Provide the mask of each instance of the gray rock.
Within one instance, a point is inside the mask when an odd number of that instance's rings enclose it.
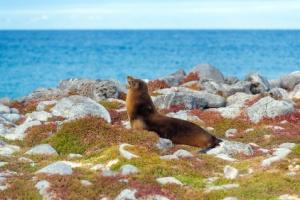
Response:
[[[203,89],[208,92],[213,94],[217,94],[219,92],[224,91],[223,85],[220,83],[210,80],[204,80],[206,81],[202,81],[201,84],[201,88],[205,88]]]
[[[9,97],[3,97],[1,98],[0,99],[0,104],[9,105],[9,104],[11,101]]]
[[[227,164],[224,168],[224,174],[225,178],[229,179],[233,179],[237,178],[237,177],[239,173],[239,171],[235,168],[228,165]]]
[[[270,83],[270,87],[271,89],[274,88],[280,88],[280,80],[278,79],[273,79],[275,80],[270,80],[269,83]]]
[[[235,84],[235,83],[239,82],[239,79],[237,77],[231,76],[227,76],[229,77],[225,77],[225,83],[229,85]]]
[[[68,93],[73,93],[92,98],[92,99],[97,101],[109,98],[117,98],[119,93],[119,86],[115,81],[103,80],[99,80],[79,79],[68,79],[60,82],[59,86],[59,90],[60,89]]]
[[[227,106],[235,105],[236,106],[244,106],[244,105],[246,101],[251,99],[256,96],[250,94],[239,92],[238,92],[233,95],[229,96],[227,99]]]
[[[285,89],[276,87],[277,88],[272,88],[269,92],[270,96],[274,98],[275,99],[288,99],[289,96],[287,91]]]
[[[297,71],[293,72],[287,75],[282,76],[280,79],[280,86],[283,88],[288,90],[289,91],[293,90],[293,89],[296,85],[300,83],[300,71]]]
[[[86,180],[80,180],[81,184],[86,187],[93,185],[90,181]]]
[[[185,74],[184,70],[181,69],[167,76],[160,78],[159,79],[159,80],[163,80],[164,81],[170,86],[175,86],[179,85],[180,82],[185,78]]]
[[[170,184],[183,185],[182,182],[181,182],[177,179],[173,177],[163,177],[161,178],[157,178],[156,181],[161,184],[163,185]]]
[[[283,143],[277,148],[273,149],[274,151],[271,157],[268,158],[263,160],[261,163],[261,166],[264,167],[269,167],[273,162],[277,162],[283,159],[289,155],[292,151],[291,150],[294,146],[296,144],[290,143]]]
[[[32,148],[25,153],[25,154],[32,155],[58,155],[58,154],[54,148],[48,144],[39,144],[41,145],[37,145]]]
[[[293,105],[290,101],[286,101],[282,100],[283,101],[276,100],[271,97],[268,96],[261,99],[254,104],[248,108],[247,107],[246,112],[252,122],[257,123],[262,119],[265,117],[270,118],[274,118],[274,117],[290,113],[294,111],[295,110]]]
[[[0,141],[0,156],[10,156],[15,153],[19,151],[20,151],[20,147],[19,146],[7,144],[6,142]]]
[[[156,143],[156,147],[161,150],[165,150],[170,148],[173,147],[173,144],[171,140],[163,138],[159,138],[158,142]]]
[[[270,90],[270,85],[267,79],[256,73],[251,73],[253,74],[249,74],[246,78],[246,81],[250,81],[251,82],[251,86],[250,89],[253,94],[257,94],[266,92]]]
[[[136,167],[132,165],[128,164],[124,165],[120,168],[120,171],[121,175],[126,176],[130,174],[138,173],[139,171],[140,170]]]
[[[53,115],[45,111],[34,111],[34,112],[26,114],[27,117],[33,119],[31,120],[36,120],[46,122],[48,119],[49,118],[53,117],[51,116]]]
[[[42,197],[43,200],[53,200],[57,199],[57,197],[53,192],[49,192],[48,189],[49,189],[51,185],[48,181],[44,180],[40,180],[42,181],[37,182],[35,186],[35,187],[39,192],[39,193]]]
[[[238,92],[241,92],[249,94],[251,93],[250,88],[251,90],[251,82],[247,81],[238,81],[238,82],[231,85],[229,85],[223,84],[223,91],[222,91],[224,95],[225,96],[229,96],[234,94]]]
[[[295,143],[283,143],[279,145],[279,148],[284,148],[292,150],[296,145]]]
[[[203,91],[191,91],[189,92],[175,92],[165,95],[158,96],[153,98],[153,103],[154,101],[155,106],[161,109],[166,108],[170,108],[171,106],[178,105],[183,105],[187,109],[208,108],[214,108],[221,107],[225,105],[225,100],[223,97],[216,95]]]
[[[173,154],[169,155],[160,156],[160,159],[165,160],[175,160],[179,159],[178,156],[177,156]]]
[[[110,123],[111,121],[110,115],[106,109],[104,107],[93,100],[87,97],[79,96],[75,95],[73,96],[67,97],[60,100],[57,103],[51,110],[52,114],[55,116],[61,116],[69,120],[76,119],[89,115],[101,117]]]
[[[37,111],[44,111],[45,110],[47,106],[49,106],[53,105],[57,103],[57,100],[53,100],[49,101],[43,101],[39,102],[36,108]]]
[[[18,140],[16,139],[22,140],[24,138],[26,130],[31,127],[34,126],[41,125],[41,122],[39,121],[25,121],[24,123],[18,126],[12,131],[11,132],[4,135],[3,137],[4,137],[9,140]]]
[[[182,149],[180,149],[178,150],[172,154],[180,158],[184,158],[193,157],[193,153],[192,155],[189,151]]]
[[[278,200],[300,200],[300,198],[296,195],[285,194],[280,196],[279,195]]]
[[[296,85],[293,90],[290,94],[291,95],[289,95],[291,99],[300,99],[300,83]]]
[[[225,190],[237,188],[239,187],[239,184],[224,184],[226,185],[211,186],[209,187],[204,191],[208,192],[218,190]]]
[[[52,174],[61,175],[70,175],[74,172],[73,171],[71,167],[71,166],[62,161],[57,161],[41,169],[36,172],[37,174],[40,173]]]
[[[1,104],[0,105],[0,114],[9,113],[10,113],[10,108],[8,106]]]
[[[167,114],[167,116],[179,119],[190,121],[199,121],[200,119],[196,116],[191,115],[189,111],[185,110],[181,110],[177,112],[171,112]]]
[[[20,101],[27,101],[32,100],[39,101],[43,101],[57,99],[67,96],[67,93],[59,89],[55,88],[45,89],[47,88],[39,88],[37,89],[27,96],[17,99]]]
[[[224,82],[224,78],[222,74],[218,69],[211,65],[207,64],[198,64],[200,65],[196,65],[191,71],[192,72],[196,72],[201,80],[212,80],[214,81],[223,83]]]
[[[127,147],[134,146],[129,144],[124,143],[119,146],[119,151],[122,157],[127,158],[125,159],[129,160],[133,158],[138,158],[138,156],[126,150],[125,147]]]
[[[122,190],[120,194],[114,199],[117,200],[137,200],[137,197],[136,199],[135,195],[137,191],[136,189],[125,189],[123,190]]]
[[[238,200],[238,198],[234,197],[227,197],[222,200]]]
[[[13,123],[15,123],[22,117],[18,114],[14,113],[6,113],[8,114],[3,114],[2,117],[3,117],[9,121]]]
[[[237,133],[237,129],[228,129],[225,133],[225,137],[228,137],[226,138],[230,137],[234,137]]]
[[[217,109],[216,111],[220,113],[223,118],[228,118],[233,119],[239,116],[241,112],[241,106],[228,106],[226,107],[222,107]]]
[[[234,156],[234,155],[242,153],[242,154],[249,155],[247,156],[253,155],[253,150],[249,144],[246,144],[238,142],[233,141],[223,140],[220,144],[220,145],[208,151],[207,154],[218,155],[218,154],[222,154],[230,156]]]

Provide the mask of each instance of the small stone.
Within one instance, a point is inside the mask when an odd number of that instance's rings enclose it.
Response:
[[[208,192],[216,190],[225,190],[237,188],[239,187],[239,184],[224,184],[226,185],[212,186],[208,187],[205,191],[206,192]]]
[[[48,144],[39,144],[41,145],[37,145],[29,150],[24,154],[33,155],[58,155],[58,154],[54,148]]]
[[[9,107],[2,104],[0,104],[0,114],[9,113],[10,113],[10,108]]]
[[[104,169],[101,174],[103,175],[101,176],[108,177],[112,177],[117,175],[117,173],[112,171],[108,169]]]
[[[45,111],[35,111],[31,113],[29,113],[26,115],[27,117],[33,119],[31,120],[36,120],[45,122],[49,119],[47,118],[51,118],[52,116],[53,115]]]
[[[300,198],[298,196],[294,195],[285,194],[278,197],[280,198],[277,199],[282,200],[300,200]]]
[[[225,137],[228,137],[226,138],[230,137],[234,137],[237,133],[237,129],[228,129],[225,133]]]
[[[244,133],[249,133],[255,131],[255,129],[253,128],[249,128],[245,130]]]
[[[162,184],[163,185],[168,184],[172,184],[183,185],[182,182],[181,182],[177,179],[173,177],[161,177],[163,178],[158,178],[156,179],[158,183]]]
[[[70,165],[67,164],[62,161],[57,161],[37,171],[36,173],[45,173],[49,174],[66,175],[70,175],[74,172],[73,171]]]
[[[230,179],[234,179],[238,176],[239,172],[237,169],[228,165],[227,164],[224,168],[224,174],[225,178]]]
[[[86,187],[93,185],[90,181],[86,180],[80,180],[81,184]]]
[[[165,160],[170,160],[179,159],[176,155],[172,154],[170,155],[168,155],[160,156],[160,159]]]
[[[295,143],[281,143],[283,144],[279,145],[279,148],[283,148],[290,149],[290,150],[294,148],[296,145]]]
[[[0,141],[0,155],[3,156],[11,156],[12,154],[17,152],[20,151],[20,147],[15,145],[11,145],[6,143],[2,141]]]
[[[156,147],[161,150],[165,150],[171,148],[173,145],[172,141],[168,139],[163,138],[159,138],[159,140],[156,144]]]
[[[212,127],[206,127],[206,130],[210,132],[213,132],[214,130],[214,128]]]
[[[192,154],[188,151],[181,149],[178,150],[172,154],[180,158],[194,157],[193,156],[193,154]]]
[[[121,192],[115,199],[116,200],[137,200],[137,197],[136,199],[135,195],[137,191],[136,189],[126,189],[122,191]]]
[[[67,156],[71,159],[80,158],[84,157],[80,154],[78,154],[71,153]]]
[[[121,144],[119,148],[119,151],[121,155],[122,156],[127,159],[129,160],[133,158],[138,158],[138,156],[124,149],[124,148],[128,146],[129,147],[134,145],[127,144],[125,143],[123,144]]]
[[[120,170],[122,175],[125,176],[129,175],[130,174],[138,173],[139,171],[140,170],[136,167],[132,165],[128,164],[124,165],[120,168]]]
[[[234,197],[227,197],[222,200],[238,200],[238,198]]]

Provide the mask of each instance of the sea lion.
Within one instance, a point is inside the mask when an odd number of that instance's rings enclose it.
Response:
[[[182,144],[194,146],[202,148],[202,152],[205,152],[210,149],[218,145],[221,141],[221,140],[212,135],[205,130],[195,124],[191,122],[175,118],[168,117],[158,113],[155,107],[149,94],[147,85],[144,81],[128,76],[127,78],[128,86],[128,91],[126,99],[126,103],[127,111],[130,122],[132,128],[137,129],[143,129],[156,132],[160,137],[170,139],[173,143],[178,144]]]

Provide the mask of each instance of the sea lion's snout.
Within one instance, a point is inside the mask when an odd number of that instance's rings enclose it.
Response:
[[[135,79],[131,76],[127,76],[127,81],[129,82],[134,80]]]
[[[127,76],[127,85],[126,85],[128,89],[132,87],[130,86],[132,86],[135,79],[131,76]]]

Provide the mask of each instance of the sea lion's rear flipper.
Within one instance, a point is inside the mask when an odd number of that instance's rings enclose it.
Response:
[[[219,146],[219,144],[223,141],[221,139],[215,138],[215,140],[214,144],[206,148],[199,150],[198,153],[204,154],[208,152],[210,150],[218,146]]]

